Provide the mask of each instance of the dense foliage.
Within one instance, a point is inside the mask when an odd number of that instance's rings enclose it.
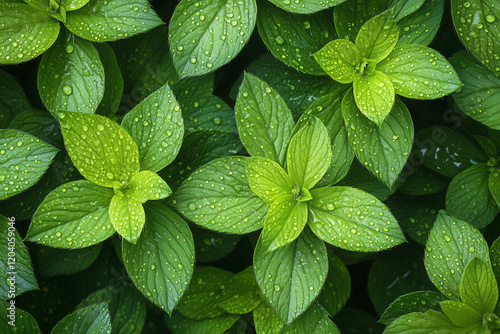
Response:
[[[0,0],[0,145],[0,295],[1,333],[395,333],[500,333],[500,240],[500,4],[495,0],[293,0],[34,0]]]

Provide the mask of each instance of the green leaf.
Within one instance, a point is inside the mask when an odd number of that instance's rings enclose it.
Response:
[[[127,188],[123,190],[127,195],[136,200],[140,203],[144,203],[150,200],[158,200],[163,199],[169,196],[172,192],[166,182],[160,177],[156,173],[149,171],[142,171],[136,174],[135,174]]]
[[[400,21],[403,18],[413,13],[419,9],[424,4],[425,0],[409,0],[411,1],[403,0],[395,0],[397,1],[392,1],[388,2],[393,6],[390,8],[393,8],[396,21]]]
[[[46,110],[42,111],[43,110],[32,109],[28,107],[26,110],[16,115],[8,125],[8,129],[14,129],[26,132],[38,138],[39,139],[57,147],[61,147],[63,143],[62,137],[57,120]]]
[[[435,126],[421,130],[417,135],[415,141],[416,145],[422,156],[418,158],[429,168],[443,175],[451,178],[470,167],[479,163],[487,163],[487,158],[478,145],[462,133],[443,126]]]
[[[313,303],[306,311],[293,322],[290,326],[286,327],[283,333],[290,334],[317,333],[341,334],[339,330],[335,324],[330,320],[328,312],[322,307],[318,303]]]
[[[348,139],[357,157],[362,164],[366,168],[389,187],[393,185],[404,166],[411,150],[413,139],[413,122],[406,106],[398,99],[396,99],[394,106],[382,125],[379,127],[368,119],[360,112],[355,103],[353,94],[348,92],[342,102],[342,111],[348,135]]]
[[[399,31],[392,11],[386,11],[367,21],[361,28],[356,38],[355,43],[362,57],[372,60],[378,63],[389,55],[394,48],[399,38]]]
[[[492,269],[495,275],[496,280],[500,282],[500,238],[497,238],[493,243],[491,246],[490,251]]]
[[[341,39],[337,39],[330,42],[313,55],[318,63],[331,78],[341,83],[347,84],[352,82],[358,73],[359,67],[362,61],[362,57],[358,49],[355,44],[347,40]]]
[[[15,130],[2,130],[0,132],[0,200],[7,198],[21,192],[34,185],[44,174],[59,150],[52,146],[27,133]]]
[[[124,85],[123,77],[120,71],[114,51],[108,44],[102,43],[95,43],[94,46],[98,52],[101,61],[103,65],[105,81],[104,82],[104,95],[96,111],[97,114],[109,117],[114,115],[118,110],[122,96]]]
[[[147,0],[117,0],[113,1],[91,0],[85,6],[78,10],[67,13],[67,18],[65,25],[71,32],[85,39],[97,42],[111,41],[132,36],[144,32],[157,26],[163,23],[150,6]]]
[[[154,202],[145,204],[146,218],[146,223],[139,239],[135,245],[123,240],[122,249],[125,268],[135,285],[146,297],[163,310],[170,314],[184,293],[192,276],[194,264],[194,245],[191,232],[187,224],[176,214],[165,206]]]
[[[113,190],[104,188],[85,180],[81,180],[64,184],[53,191],[47,196],[35,213],[26,237],[26,240],[54,247],[69,248],[84,248],[98,243],[107,239],[115,232],[110,221],[108,210],[113,194]]]
[[[209,73],[227,63],[239,53],[250,37],[255,25],[257,10],[255,0],[241,2],[234,0],[216,0],[208,2],[201,2],[190,0],[182,0],[177,7],[170,22],[169,41],[174,64],[180,77],[200,75]]]
[[[351,278],[348,270],[345,264],[335,255],[330,253],[328,256],[328,272],[324,286],[318,298],[318,302],[324,307],[331,316],[333,316],[341,310],[349,299],[351,290]]]
[[[260,239],[262,251],[266,252],[271,251],[284,246],[295,240],[301,233],[307,222],[307,204],[303,202],[299,202],[292,194],[281,194],[273,201],[265,218],[264,225]]]
[[[490,264],[488,245],[479,231],[465,222],[454,218],[450,216],[444,211],[440,211],[434,226],[431,230],[427,241],[424,261],[428,275],[435,286],[448,298],[458,300],[459,296],[459,284],[466,266],[474,257],[478,257]]]
[[[328,187],[311,190],[312,199],[308,204],[309,209],[308,224],[316,235],[321,239],[333,245],[347,250],[367,252],[384,250],[395,246],[405,241],[404,236],[397,222],[385,205],[373,196],[358,189],[347,187]]]
[[[93,305],[79,309],[62,319],[54,328],[51,333],[54,334],[62,334],[70,332],[75,333],[111,333],[111,320],[109,311],[106,303],[104,302],[99,304]]]
[[[9,218],[0,215],[0,248],[4,250],[0,257],[0,275],[2,278],[2,284],[0,287],[0,298],[4,300],[14,300],[16,296],[31,290],[38,289],[38,285],[32,267],[29,253],[15,227],[16,223],[14,216]]]
[[[34,317],[30,313],[26,312],[7,302],[0,299],[0,328],[3,329],[5,334],[15,334],[19,333],[28,334],[40,334],[42,333]],[[14,319],[12,319],[9,308],[14,308],[15,312]]]
[[[475,227],[479,229],[484,227],[491,223],[499,211],[499,208],[490,192],[488,185],[489,179],[488,167],[484,164],[479,164],[470,167],[454,177],[448,188],[446,195],[446,209],[448,213],[459,219],[463,220]]]
[[[290,178],[279,164],[266,158],[257,157],[247,158],[246,173],[249,185],[253,193],[260,197],[267,205],[273,205],[271,204],[284,195],[291,195],[293,186],[292,182]]]
[[[397,319],[385,329],[384,334],[425,334],[429,333],[438,334],[447,334],[451,333],[456,334],[486,334],[486,333],[477,331],[481,327],[475,324],[465,327],[459,327],[450,322],[447,316],[440,312],[433,310],[429,310],[425,313],[417,312],[409,313]]]
[[[268,208],[262,200],[251,191],[246,176],[246,160],[242,157],[229,157],[215,160],[201,167],[195,171],[190,176],[173,195],[171,203],[179,212],[192,221],[201,226],[215,231],[233,234],[245,234],[262,228],[263,220]]]
[[[440,305],[443,312],[448,318],[452,323],[459,327],[464,327],[475,324],[480,327],[482,320],[482,314],[478,313],[476,310],[467,304],[460,302],[452,300],[445,300],[440,302]]]
[[[389,77],[383,73],[377,70],[373,74],[368,76],[358,75],[354,78],[353,87],[353,91],[356,103],[357,106],[363,115],[376,124],[381,127],[388,114],[390,113],[394,105],[395,99],[395,93],[393,85]]]
[[[262,302],[253,312],[253,316],[255,327],[257,333],[280,334],[282,329],[284,325],[276,313],[267,302]]]
[[[0,128],[7,128],[10,121],[18,114],[30,108],[30,104],[21,86],[15,76],[12,75],[0,68]]]
[[[301,72],[313,75],[324,75],[325,73],[314,59],[310,55],[316,52],[322,47],[336,37],[331,12],[323,11],[310,15],[296,14],[284,11],[264,0],[259,6],[259,14],[257,18],[257,25],[260,36],[267,47],[276,58],[291,67]]]
[[[42,100],[49,111],[54,115],[60,110],[65,110],[91,113],[95,112],[104,95],[105,83],[105,72],[98,53],[91,43],[64,30],[59,37],[54,46],[43,55],[38,71],[38,86]]]
[[[262,246],[261,242],[258,242],[254,255],[254,264],[256,279],[263,294],[277,312],[284,324],[288,325],[307,309],[319,293],[325,281],[328,268],[328,262],[326,248],[323,242],[317,238],[306,228],[295,241],[272,252],[266,253]]]
[[[419,161],[416,158],[415,161],[411,161],[406,166],[406,168],[400,177],[404,179],[404,183],[398,188],[398,191],[408,195],[412,195],[416,196],[433,194],[439,192],[447,187],[449,183],[449,179],[427,168]]]
[[[112,197],[109,208],[109,214],[110,220],[114,228],[118,233],[122,237],[132,244],[136,244],[144,226],[145,222],[145,213],[141,202],[137,199],[129,192],[119,190],[115,190],[115,195]]]
[[[266,83],[255,76],[247,73],[246,72],[236,100],[235,111],[239,134],[242,142],[250,155],[266,157],[277,162],[284,167],[285,159],[286,149],[292,135],[292,131],[294,126],[292,115],[285,102],[276,91]]]
[[[0,32],[0,64],[15,64],[33,59],[47,50],[55,41],[59,33],[60,27],[59,22],[51,17],[48,13],[38,10],[28,5],[19,3],[2,3],[0,6],[0,15],[3,23]]]
[[[69,11],[76,10],[81,8],[90,1],[88,0],[62,0],[61,3],[61,7],[65,9],[63,10]]]
[[[493,313],[498,300],[498,289],[495,277],[490,263],[487,263],[479,258],[474,258],[469,263],[464,270],[460,285],[460,298],[462,302],[468,305],[481,315],[488,313]]]
[[[500,43],[500,9],[495,6],[496,2],[492,0],[474,0],[470,1],[458,0],[451,0],[451,9],[454,25],[460,39],[471,53],[478,59],[493,73],[498,77],[500,74],[500,58],[498,54],[498,46]]]
[[[440,26],[444,10],[445,4],[445,0],[426,0],[420,8],[415,12],[403,18],[402,20],[398,21],[398,25],[400,34],[399,43],[410,44],[429,45],[434,38]]]
[[[387,75],[391,80],[395,90],[396,94],[409,98],[424,99],[437,99],[454,92],[461,88],[462,84],[457,74],[452,66],[443,56],[433,49],[424,46],[412,44],[398,44],[390,54],[382,61],[377,65],[377,69]]]
[[[319,182],[329,167],[332,156],[331,146],[328,131],[323,123],[317,117],[311,117],[297,133],[292,138],[288,147],[287,156],[287,166],[290,177],[293,183],[303,189],[311,189],[315,184]]]
[[[173,161],[180,149],[184,132],[184,127],[180,108],[168,84],[166,84],[150,95],[125,116],[122,122],[122,126],[128,131],[136,143],[139,149],[139,158],[141,169],[156,172],[162,169]]]
[[[235,235],[224,234],[199,227],[196,225],[191,225],[190,227],[193,233],[193,236],[195,247],[196,260],[198,264],[210,262],[220,259],[230,254],[235,248],[238,243],[241,239],[241,236]]]
[[[454,54],[450,61],[456,69],[460,78],[464,83],[462,90],[453,94],[453,98],[461,110],[468,116],[494,129],[500,129],[500,114],[497,108],[500,98],[500,79],[484,67],[468,53],[462,51]],[[476,80],[479,75],[482,80]]]
[[[231,272],[214,267],[197,267],[193,274],[192,281],[185,295],[176,308],[180,313],[189,318],[197,320],[212,318],[226,314],[223,309],[216,306],[219,300],[222,296],[222,292],[225,287],[227,282],[234,276]]]
[[[165,320],[170,331],[174,334],[182,334],[187,333],[194,334],[217,333],[225,333],[237,322],[240,317],[239,315],[228,314],[224,314],[218,317],[200,320],[195,320],[184,316],[178,312],[174,312],[171,317],[165,317]]]
[[[104,187],[122,187],[127,185],[139,170],[139,155],[137,146],[125,129],[109,119],[99,115],[65,111],[57,114],[60,122],[66,148],[75,166],[86,179]]]
[[[347,0],[327,0],[325,1],[309,0],[285,1],[279,0],[268,0],[277,6],[283,9],[294,13],[309,14],[323,10],[331,7],[336,6],[342,3]]]
[[[373,17],[384,11],[384,10],[389,8],[382,6],[387,3],[387,1],[369,0],[350,0],[336,7],[334,11],[334,21],[336,30],[339,37],[353,41],[355,40],[363,24]]]
[[[252,266],[251,266],[233,276],[225,285],[218,302],[218,306],[225,310],[227,312],[233,314],[245,314],[254,310],[263,300],[257,284]]]
[[[446,298],[439,293],[432,291],[417,291],[400,296],[386,308],[380,319],[381,323],[388,326],[397,319],[402,316],[414,312],[424,312],[430,309],[440,311],[441,309],[439,303]]]
[[[376,318],[370,313],[366,311],[360,309],[350,308],[343,308],[334,318],[334,320],[337,325],[342,333],[382,333],[384,327],[378,323]]]
[[[495,171],[489,173],[488,180],[488,187],[491,195],[495,201],[497,206],[500,206],[500,172],[499,168],[497,168],[493,170]]]

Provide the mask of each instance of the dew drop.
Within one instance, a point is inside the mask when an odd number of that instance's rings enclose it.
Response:
[[[66,50],[67,53],[70,54],[74,51],[74,47],[71,45],[67,45],[65,50]]]
[[[56,232],[56,237],[61,237],[62,233],[61,235],[61,232]]]
[[[109,172],[106,174],[106,177],[109,179],[113,179],[114,177],[113,173]]]
[[[195,57],[191,57],[193,58],[190,58],[190,62],[193,64],[197,62],[197,59]]]
[[[194,202],[190,202],[188,205],[188,209],[191,211],[194,211],[196,208],[197,207],[195,203]]]
[[[62,89],[64,94],[67,95],[71,95],[72,93],[72,87],[68,85],[64,85]]]
[[[275,39],[275,42],[280,45],[284,44],[285,41],[284,40],[281,36],[277,36]]]
[[[177,266],[179,270],[183,270],[184,269],[183,265],[179,264]]]
[[[213,123],[216,125],[222,124],[221,123],[221,119],[220,117],[216,117],[213,119]]]
[[[97,126],[97,130],[102,131],[104,130],[104,126],[102,124],[98,124]]]
[[[485,18],[487,22],[491,23],[495,22],[496,19],[495,16],[491,15],[487,15]]]

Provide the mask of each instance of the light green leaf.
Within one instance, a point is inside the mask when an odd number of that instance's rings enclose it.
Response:
[[[482,322],[482,314],[479,313],[473,308],[467,304],[458,301],[450,300],[445,300],[440,302],[440,306],[443,312],[453,324],[459,327],[464,327],[475,324],[479,327]]]
[[[65,111],[57,114],[60,122],[66,148],[75,166],[86,179],[104,187],[125,187],[139,170],[139,155],[137,146],[125,129],[109,119],[99,115]]]
[[[389,187],[393,185],[404,166],[412,148],[414,128],[412,120],[407,108],[398,98],[396,100],[393,108],[380,127],[369,120],[360,112],[355,103],[353,94],[349,91],[342,100],[342,110],[350,144],[362,165]]]
[[[144,203],[150,200],[158,200],[163,199],[169,196],[172,192],[171,190],[165,181],[155,173],[150,171],[142,171],[134,175],[130,183],[127,188],[123,190],[124,193],[134,199],[140,203]]]
[[[362,63],[362,57],[358,49],[355,44],[347,40],[342,39],[338,39],[332,41],[324,46],[324,47],[313,55],[318,63],[329,76],[338,82],[346,84],[352,82],[358,73],[360,64]]]
[[[328,312],[321,306],[317,303],[313,303],[310,307],[289,326],[284,329],[283,334],[292,334],[315,333],[341,334],[339,330],[329,317]]]
[[[400,43],[426,45],[430,44],[434,38],[440,26],[442,17],[444,12],[445,2],[444,0],[426,0],[420,8],[415,12],[398,21],[398,25],[400,34],[399,41]]]
[[[34,185],[44,174],[59,150],[52,146],[25,132],[14,130],[8,130],[0,129],[0,200],[7,198],[21,192]]]
[[[301,72],[313,75],[324,75],[325,73],[316,61],[310,55],[316,52],[322,47],[336,37],[331,11],[323,11],[310,15],[296,14],[284,11],[267,1],[264,1],[259,4],[259,14],[257,17],[257,25],[260,37],[267,47],[276,58],[291,67]]]
[[[393,85],[389,77],[383,73],[377,70],[373,74],[368,76],[362,75],[358,75],[354,78],[353,87],[353,91],[357,107],[358,107],[361,113],[380,127],[393,107],[395,99],[395,93]]]
[[[264,217],[267,212],[268,208],[260,198],[251,191],[246,175],[246,160],[242,157],[229,157],[215,160],[201,167],[195,171],[190,176],[173,195],[171,203],[179,212],[192,221],[201,226],[215,231],[233,234],[245,234],[262,228]]]
[[[21,86],[16,77],[2,69],[0,69],[0,129],[5,128],[12,128],[7,125],[18,114],[30,108],[30,104]]]
[[[235,111],[236,119],[241,140],[250,155],[265,157],[275,161],[284,167],[285,159],[286,149],[291,137],[294,124],[292,115],[285,102],[276,91],[266,83],[255,76],[245,73],[243,81],[240,87],[235,107]]]
[[[0,278],[2,276],[0,288],[0,298],[4,300],[15,299],[15,297],[27,291],[38,289],[38,284],[32,266],[30,256],[27,249],[17,231],[15,227],[16,224],[15,217],[5,217],[0,214],[0,249],[4,250],[0,257]]]
[[[234,0],[218,0],[203,2],[191,0],[182,0],[177,7],[170,22],[169,41],[174,64],[180,77],[200,75],[209,73],[227,63],[239,53],[250,37],[255,25],[257,10],[255,0],[242,2]]]
[[[338,313],[344,306],[350,297],[351,289],[351,279],[347,268],[340,258],[333,254],[329,253],[328,256],[328,260],[329,264],[328,273],[324,286],[318,298],[318,302],[328,311],[331,317]]]
[[[313,189],[311,193],[313,200],[308,203],[309,211],[308,224],[313,232],[321,239],[333,245],[347,250],[367,252],[379,251],[393,247],[405,241],[404,236],[397,222],[385,205],[373,196],[358,189],[338,186]]]
[[[145,213],[141,202],[134,197],[128,192],[117,189],[114,196],[112,197],[109,208],[109,214],[110,220],[115,230],[124,238],[129,242],[135,245],[141,233],[145,222]]]
[[[90,333],[94,334],[101,333],[111,333],[111,319],[107,305],[108,304],[104,302],[102,303],[82,308],[70,314],[57,323],[57,325],[52,330],[51,334],[64,334],[69,332],[74,333]]]
[[[93,45],[97,50],[104,69],[104,95],[96,111],[97,114],[109,117],[113,116],[117,111],[120,105],[124,86],[124,81],[113,49],[107,43],[94,43]]]
[[[105,72],[98,53],[91,42],[82,39],[65,30],[60,35],[54,46],[43,55],[38,71],[38,86],[42,100],[49,111],[53,114],[61,110],[65,110],[91,113],[95,112],[104,95],[105,83]]]
[[[294,13],[309,14],[316,12],[338,5],[342,3],[347,0],[327,0],[323,1],[311,0],[296,0],[292,1],[274,0],[268,0],[277,6],[283,9]]]
[[[465,222],[449,216],[446,212],[440,211],[435,223],[430,232],[426,247],[424,263],[430,279],[437,288],[441,292],[449,299],[459,300],[459,284],[466,266],[474,257],[478,257],[490,264],[488,245],[479,231]]]
[[[276,313],[267,302],[262,302],[253,312],[253,316],[255,327],[257,333],[280,334],[282,329],[284,325]]]
[[[469,263],[464,270],[459,289],[461,301],[474,309],[481,316],[486,313],[493,313],[498,300],[498,289],[495,277],[490,263],[487,263],[479,258],[474,258]]]
[[[454,25],[460,39],[471,53],[478,59],[493,73],[498,77],[500,74],[500,60],[498,46],[500,43],[500,11],[495,0],[473,0],[469,1],[461,0],[451,0],[451,9]]]
[[[171,317],[165,317],[165,321],[171,333],[176,334],[183,334],[187,333],[192,334],[221,333],[226,333],[237,322],[240,317],[239,315],[227,314],[227,313],[217,317],[213,318],[199,320],[195,320],[184,316],[178,312],[174,312]]]
[[[113,190],[101,187],[85,180],[81,180],[67,183],[57,188],[48,195],[36,211],[25,239],[29,241],[35,242],[53,247],[70,248],[84,248],[98,243],[107,239],[115,232],[110,221],[108,210],[113,194]]]
[[[185,295],[176,308],[180,313],[189,318],[196,320],[218,317],[226,313],[223,309],[216,306],[219,300],[222,296],[222,292],[226,284],[234,275],[228,271],[214,267],[197,267],[193,274],[192,281]]]
[[[166,312],[170,314],[184,293],[192,276],[194,264],[194,245],[191,232],[186,222],[172,211],[163,205],[153,202],[145,204],[146,216],[146,223],[139,239],[135,245],[123,240],[122,245],[122,250],[125,268],[137,288],[152,302]]]
[[[263,299],[260,293],[255,277],[254,271],[252,265],[246,269],[236,274],[225,284],[220,297],[218,299],[218,306],[225,310],[227,312],[233,314],[245,314],[252,311],[262,303]]]
[[[500,113],[497,107],[500,102],[500,79],[480,64],[479,62],[466,52],[462,51],[454,55],[450,60],[464,84],[462,90],[453,94],[453,98],[459,107],[465,114],[482,123],[494,129],[500,130]],[[479,76],[482,80],[476,80]]]
[[[437,99],[454,92],[461,88],[462,84],[457,74],[452,66],[443,56],[433,49],[424,46],[413,44],[398,44],[387,58],[377,64],[377,69],[387,75],[391,80],[395,90],[396,94],[409,98],[422,99]]]
[[[295,240],[301,233],[307,221],[307,204],[303,202],[298,202],[293,194],[280,194],[270,206],[264,222],[264,226],[260,238],[261,246],[261,250],[265,252],[271,251],[284,246]]]
[[[125,116],[122,122],[122,126],[128,131],[136,143],[139,149],[139,160],[141,165],[141,169],[156,172],[162,169],[173,161],[179,151],[184,133],[184,127],[180,108],[168,84],[164,84],[162,87],[150,95]]]
[[[496,203],[497,206],[500,206],[500,169],[498,168],[497,168],[492,171],[490,171],[488,178],[488,187],[491,195],[494,199]]]
[[[277,312],[284,324],[288,325],[307,309],[319,293],[325,281],[328,268],[328,262],[326,248],[323,242],[317,238],[306,228],[295,241],[272,252],[266,253],[259,241],[257,245],[254,255],[254,264],[256,279],[263,294]]]
[[[393,11],[386,11],[367,21],[361,28],[356,38],[355,43],[362,57],[372,60],[378,63],[389,55],[394,48],[399,38],[399,33],[394,16]]]
[[[112,1],[94,0],[90,0],[85,6],[78,10],[67,13],[67,18],[65,25],[71,32],[85,39],[97,42],[111,41],[132,36],[149,30],[163,23],[150,6],[147,0],[118,0]]]
[[[42,334],[42,333],[34,317],[30,314],[20,309],[6,301],[0,300],[0,326],[4,331],[5,334],[15,334],[19,333],[28,334]],[[10,312],[9,308],[13,308],[15,311],[15,316],[14,326],[8,323],[14,320],[10,316]]]
[[[293,186],[292,182],[290,178],[279,164],[266,158],[257,157],[247,158],[246,173],[249,185],[253,193],[260,197],[267,205],[271,205],[275,200],[284,195],[291,195]]]
[[[287,156],[287,166],[289,175],[293,183],[301,189],[302,193],[305,189],[310,190],[315,184],[319,182],[327,170],[330,164],[332,156],[331,146],[328,131],[323,123],[316,117],[312,116],[292,138],[288,147]]]
[[[89,2],[89,0],[62,0],[61,3],[61,7],[64,8],[65,11],[70,11],[79,9]]]
[[[490,192],[488,185],[489,183],[489,174],[487,164],[478,164],[470,167],[454,177],[448,188],[446,195],[446,209],[448,213],[459,219],[463,220],[475,227],[479,229],[484,227],[491,223],[499,211],[499,208]]]
[[[15,64],[35,58],[47,50],[55,41],[59,33],[60,27],[59,22],[51,17],[48,13],[38,10],[26,4],[16,3],[2,3],[0,6],[0,17],[2,17],[2,25],[0,29],[0,64]]]

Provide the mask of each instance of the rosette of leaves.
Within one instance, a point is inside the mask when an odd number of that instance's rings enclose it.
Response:
[[[388,326],[384,332],[385,334],[398,333],[430,332],[449,333],[496,333],[500,327],[499,311],[497,307],[498,297],[498,271],[491,265],[498,266],[499,250],[499,240],[495,241],[490,250],[480,231],[465,222],[452,217],[445,212],[441,210],[431,231],[426,245],[425,258],[425,266],[429,277],[440,293],[432,291],[423,291],[415,292],[401,296],[392,303],[385,311],[379,321]]]
[[[33,59],[49,49],[58,37],[62,24],[73,33],[87,40],[98,42],[111,41],[131,36],[151,29],[163,23],[150,6],[147,0],[136,0],[132,1],[124,0],[109,1],[101,0],[53,0],[41,1],[37,0],[13,1],[8,0],[0,3],[0,15],[2,19],[2,27],[0,31],[0,64],[15,64]]]
[[[236,157],[217,159],[194,171],[172,197],[172,204],[185,216],[201,226],[220,232],[242,234],[263,228],[254,255],[254,265],[258,284],[263,294],[286,326],[305,311],[317,296],[325,281],[328,269],[328,259],[324,241],[347,250],[369,252],[387,249],[405,241],[404,237],[395,219],[384,204],[372,195],[360,190],[345,186],[321,187],[320,183],[332,160],[332,142],[326,126],[315,116],[306,113],[295,127],[291,113],[283,100],[275,90],[256,77],[246,74],[238,94],[235,110],[240,138],[251,157]]]
[[[150,95],[125,116],[121,126],[101,115],[64,111],[57,112],[67,151],[77,169],[85,179],[67,183],[53,190],[45,199],[35,213],[25,240],[53,247],[70,248],[82,248],[102,242],[117,232],[123,239],[122,246],[123,260],[128,273],[140,291],[163,309],[170,312],[184,291],[192,273],[194,258],[194,246],[192,236],[188,226],[179,216],[161,204],[145,203],[162,199],[172,194],[169,186],[156,172],[168,165],[176,156],[180,148],[184,131],[181,110],[169,86],[166,84]]]

